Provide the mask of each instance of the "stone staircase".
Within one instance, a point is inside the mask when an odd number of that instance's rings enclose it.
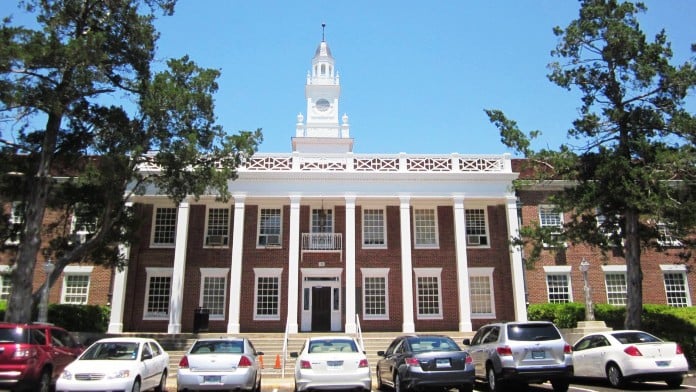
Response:
[[[333,333],[301,333],[289,335],[287,345],[287,355],[283,356],[283,333],[242,333],[234,336],[242,336],[250,339],[257,351],[265,353],[261,358],[263,362],[263,376],[293,378],[295,359],[290,357],[289,352],[299,351],[306,338],[314,336],[335,334]],[[149,337],[157,339],[170,356],[169,378],[175,380],[179,362],[187,349],[197,338],[211,338],[228,336],[224,333],[201,333],[197,334],[189,333],[176,334],[154,333],[125,333],[121,335]],[[377,351],[386,350],[393,338],[401,334],[400,332],[370,332],[361,334],[366,353],[374,375],[376,364],[379,358]],[[444,331],[440,332],[426,332],[451,336],[461,347],[462,339],[473,337],[473,332]],[[342,333],[334,333],[341,336]]]

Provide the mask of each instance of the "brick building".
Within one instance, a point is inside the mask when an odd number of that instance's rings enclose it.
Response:
[[[509,238],[524,224],[535,221],[550,225],[560,224],[564,218],[544,203],[554,184],[513,193],[512,183],[518,176],[518,162],[505,155],[354,154],[348,115],[339,116],[340,82],[328,43],[321,41],[313,58],[305,86],[306,116],[298,114],[290,153],[256,153],[239,171],[239,178],[229,184],[233,198],[224,204],[211,195],[188,199],[177,205],[153,189],[129,200],[144,222],[137,243],[123,250],[130,260],[126,269],[119,272],[96,267],[72,266],[51,290],[50,302],[66,302],[64,294],[76,285],[87,292],[85,303],[110,303],[112,308],[109,332],[146,331],[175,333],[192,331],[197,308],[207,308],[210,332],[289,331],[403,331],[472,330],[492,320],[526,320],[526,303],[583,301],[583,281],[579,266],[583,257],[591,263],[588,274],[595,303],[625,303],[625,265],[622,258],[601,258],[596,251],[583,246],[567,247],[561,252],[546,251],[531,270],[524,267],[524,251],[510,246]],[[690,306],[693,278],[674,255],[644,254],[644,302]],[[37,260],[35,287],[44,282],[43,260]],[[11,255],[2,254],[2,267],[7,271]],[[0,289],[7,295],[7,279],[2,279]],[[142,167],[143,171],[157,171],[158,167]]]

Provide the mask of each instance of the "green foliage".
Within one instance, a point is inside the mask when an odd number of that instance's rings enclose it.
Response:
[[[557,325],[560,328],[574,328],[579,320],[584,320],[584,304],[580,303],[545,303],[543,304],[530,304],[527,309],[529,320],[541,320],[550,321]]]
[[[110,313],[110,308],[106,306],[88,305],[50,304],[48,310],[48,321],[71,331],[80,332],[86,332],[105,333],[108,328]]]

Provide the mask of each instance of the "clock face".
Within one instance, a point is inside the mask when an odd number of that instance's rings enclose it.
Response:
[[[317,100],[315,104],[316,109],[322,112],[326,111],[330,108],[331,104],[330,103],[327,99],[322,98],[318,100]]]

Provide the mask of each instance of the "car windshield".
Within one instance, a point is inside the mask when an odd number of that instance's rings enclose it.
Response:
[[[191,349],[190,353],[193,354],[222,353],[234,353],[236,354],[243,353],[244,349],[244,345],[242,340],[221,341],[197,341]]]
[[[139,343],[135,342],[97,342],[88,348],[80,358],[82,360],[133,360],[137,359]]]
[[[560,334],[554,326],[550,324],[545,324],[514,324],[508,325],[507,330],[508,340],[524,341],[537,341],[556,340],[561,338]]]
[[[4,328],[0,329],[0,343],[29,343],[29,330],[24,328],[18,327],[13,327],[11,328]]]
[[[614,333],[611,335],[623,344],[653,343],[657,342],[661,342],[661,340],[647,333],[643,332],[621,332],[617,333]]]
[[[411,347],[412,352],[441,351],[459,351],[460,349],[454,341],[447,337],[429,336],[427,337],[419,337],[409,338],[408,341]]]
[[[308,352],[311,353],[340,352],[357,352],[359,351],[357,346],[353,340],[345,339],[322,339],[318,340],[314,340],[310,341],[309,346]]]

